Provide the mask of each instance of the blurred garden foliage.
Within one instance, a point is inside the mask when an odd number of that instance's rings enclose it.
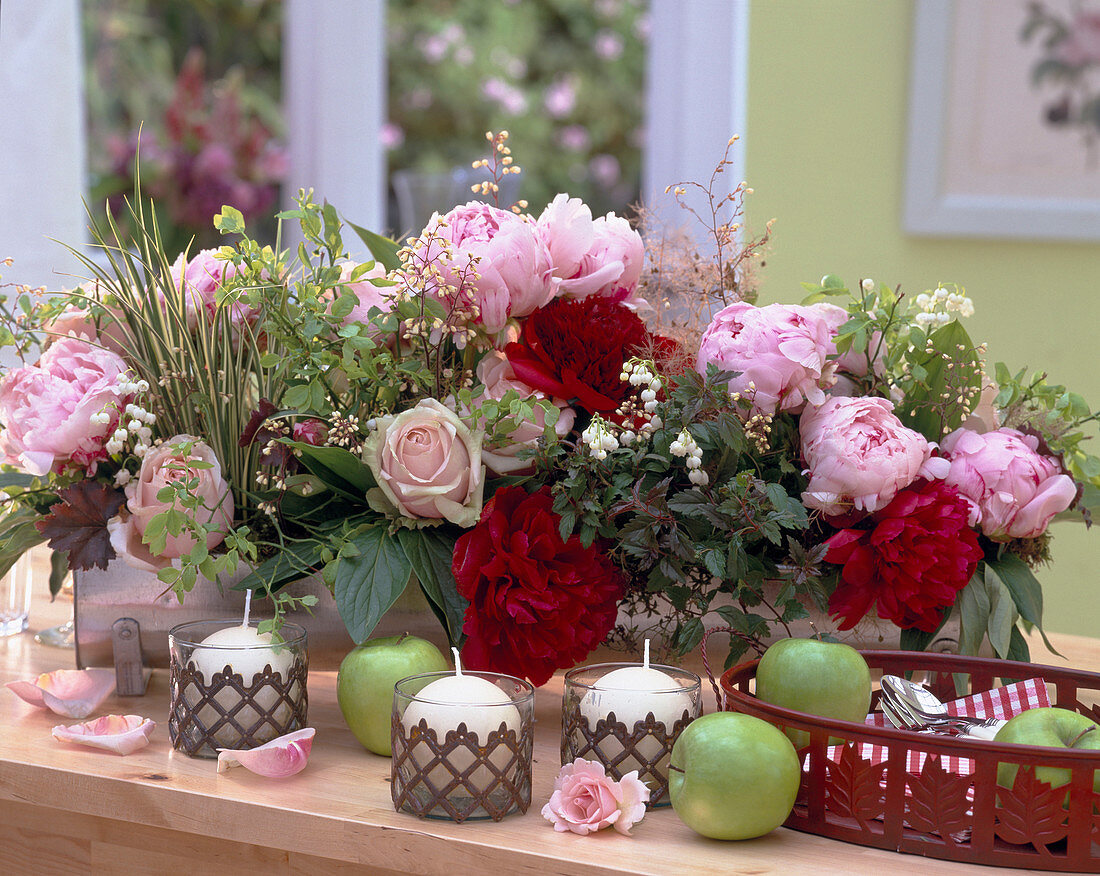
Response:
[[[527,158],[518,193],[536,212],[559,191],[581,198],[596,212],[623,211],[638,199],[643,131],[644,77],[648,0],[391,0],[387,8],[389,111],[383,133],[390,169],[431,173],[466,167],[484,152],[484,131],[508,129],[513,147]],[[155,197],[165,242],[181,250],[194,235],[196,248],[217,243],[211,220],[224,202],[234,205],[251,224],[271,215],[287,165],[282,147],[281,70],[283,0],[83,0],[89,160],[93,204],[109,200],[122,221],[121,198],[133,192],[138,154],[144,195]]]

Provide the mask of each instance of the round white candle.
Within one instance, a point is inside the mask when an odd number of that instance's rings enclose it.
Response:
[[[402,721],[406,736],[423,720],[429,730],[433,730],[439,744],[443,746],[447,732],[458,730],[459,724],[465,724],[467,731],[477,736],[477,746],[485,751],[491,731],[514,731],[518,739],[521,732],[521,717],[519,711],[505,692],[487,679],[462,673],[456,650],[456,674],[440,678],[426,685],[404,711]],[[464,747],[459,747],[446,757],[456,773],[466,770],[475,760],[474,752]],[[452,771],[441,765],[430,770],[428,778],[438,792],[453,780]],[[488,754],[489,761],[499,770],[506,768],[511,758],[509,748],[497,743]],[[495,777],[490,769],[483,767],[471,773],[470,784],[484,790]],[[414,761],[424,766],[434,758],[425,742],[413,744],[411,755]]]
[[[636,722],[645,720],[648,713],[652,712],[655,720],[663,724],[669,732],[686,710],[690,715],[694,704],[691,694],[678,685],[674,679],[665,672],[645,666],[632,666],[614,670],[598,680],[581,700],[580,711],[591,727],[614,712],[615,719],[632,730]]]
[[[215,674],[222,673],[228,665],[231,674],[240,674],[244,685],[251,686],[257,676],[269,664],[276,679],[281,683],[286,683],[294,661],[294,654],[291,648],[279,646],[270,633],[260,633],[255,626],[235,625],[216,631],[202,641],[192,653],[189,664],[201,673],[204,684],[212,685]],[[214,695],[214,700],[227,714],[235,709],[233,720],[242,728],[250,728],[263,718],[261,713],[272,714],[276,724],[286,723],[290,716],[290,708],[270,685],[266,685],[250,698],[251,702],[238,708],[243,698],[236,690],[225,686]],[[240,736],[229,723],[214,733],[217,744],[229,748],[241,747]],[[213,706],[206,706],[197,713],[198,720],[211,729],[222,720]],[[297,698],[293,689],[291,699]]]
[[[270,665],[274,673],[284,680],[288,675],[293,662],[293,654],[289,648],[278,647],[279,643],[273,641],[271,633],[260,633],[255,626],[234,625],[214,632],[200,643],[191,656],[191,664],[202,673],[205,685],[212,684],[214,673],[220,673],[228,664],[233,674],[240,674],[245,685],[251,685],[255,675],[262,672],[266,665]]]

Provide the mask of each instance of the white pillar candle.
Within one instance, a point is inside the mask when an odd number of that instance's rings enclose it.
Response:
[[[465,724],[468,732],[476,734],[478,747],[485,749],[490,732],[512,730],[518,739],[521,732],[521,719],[519,711],[505,692],[485,678],[463,674],[457,650],[453,648],[457,673],[436,680],[425,686],[408,705],[401,718],[406,737],[422,719],[429,730],[433,730],[440,745],[445,743],[446,734]],[[470,750],[460,747],[446,758],[458,773],[469,767],[476,759]],[[451,771],[439,765],[430,771],[429,779],[438,792],[452,780]],[[490,762],[499,769],[505,768],[511,758],[510,750],[498,744],[489,755]],[[412,758],[418,764],[428,764],[433,758],[425,742],[413,745]],[[488,768],[480,768],[472,774],[471,783],[479,788],[485,788],[494,776]]]
[[[609,719],[613,713],[616,721],[625,725],[629,734],[634,731],[636,723],[644,720],[651,712],[656,722],[664,725],[666,734],[671,735],[675,724],[687,710],[689,717],[694,717],[695,701],[691,692],[685,689],[670,675],[649,665],[649,642],[647,638],[643,664],[613,670],[594,682],[579,703],[580,716],[587,724],[590,730],[594,730],[598,721]],[[651,733],[634,744],[635,758],[628,757],[617,766],[624,773],[642,766],[642,759],[651,761],[661,755],[665,743]],[[614,736],[607,736],[599,745],[601,752],[609,761],[619,757],[624,748]],[[667,757],[663,757],[660,764],[667,765]]]

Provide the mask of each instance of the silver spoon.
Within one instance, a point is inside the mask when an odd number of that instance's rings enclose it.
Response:
[[[884,703],[888,706],[882,710],[890,721],[900,727],[899,720],[908,723],[908,728],[921,727],[932,729],[942,729],[953,727],[966,735],[991,740],[1006,722],[1002,719],[992,718],[979,719],[966,716],[953,716],[948,713],[944,704],[923,686],[897,676],[885,675],[880,682]]]

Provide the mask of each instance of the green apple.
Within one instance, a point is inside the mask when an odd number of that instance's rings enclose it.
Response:
[[[1100,726],[1088,717],[1070,710],[1054,707],[1041,707],[1027,710],[1011,718],[996,734],[994,742],[1100,751]],[[1035,778],[1056,788],[1069,783],[1071,776],[1070,770],[1047,766],[1035,767]],[[1020,765],[1002,762],[998,766],[997,780],[999,785],[1012,789]],[[1100,794],[1100,769],[1094,773],[1094,791]]]
[[[796,799],[801,777],[800,762],[792,744],[782,732],[767,722],[752,716],[731,712],[717,712],[696,719],[683,730],[673,747],[669,764],[669,794],[674,811],[692,829],[706,837],[723,840],[739,840],[757,837],[769,832],[786,820]]]
[[[870,671],[864,658],[853,648],[845,644],[824,642],[816,639],[790,638],[777,641],[769,647],[759,662],[756,675],[756,697],[772,705],[825,717],[863,724],[869,709],[871,694]],[[789,727],[785,732],[798,750],[809,744],[809,733]]]
[[[353,649],[342,661],[337,677],[337,699],[345,722],[362,745],[375,754],[391,756],[391,720],[395,684],[403,678],[424,673],[448,670],[449,665],[437,646],[424,639],[404,634],[397,637],[385,637],[369,640]]]

